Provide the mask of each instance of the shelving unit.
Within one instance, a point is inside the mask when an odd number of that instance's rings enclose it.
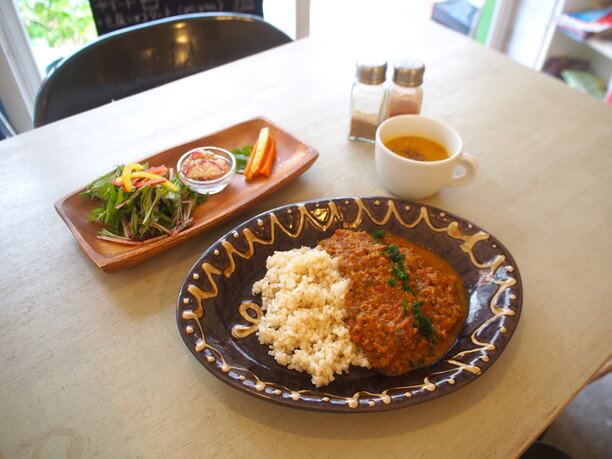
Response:
[[[549,24],[548,29],[537,59],[536,67],[541,70],[548,58],[555,56],[566,56],[584,59],[590,61],[592,72],[607,83],[612,75],[612,42],[596,39],[589,39],[581,42],[575,40],[564,34],[556,24],[555,18],[566,12],[582,10],[600,7],[597,1],[593,0],[558,0]]]
[[[585,44],[607,58],[612,60],[612,41],[610,41],[594,38],[592,38],[585,41]]]

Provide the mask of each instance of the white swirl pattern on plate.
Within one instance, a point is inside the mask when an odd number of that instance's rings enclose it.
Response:
[[[454,387],[460,374],[469,374],[469,382],[480,374],[491,362],[489,352],[496,350],[499,337],[509,331],[504,323],[505,318],[512,318],[511,331],[515,329],[520,309],[520,287],[517,283],[518,273],[516,267],[508,263],[507,257],[496,243],[489,248],[498,253],[488,261],[479,261],[475,253],[475,247],[492,237],[482,230],[467,235],[462,232],[458,221],[454,220],[445,212],[414,203],[404,205],[405,212],[420,207],[415,220],[406,221],[397,205],[406,202],[388,198],[378,198],[370,201],[374,208],[384,208],[384,216],[378,217],[365,205],[366,198],[344,198],[301,204],[279,209],[254,218],[258,227],[264,227],[264,219],[269,221],[270,233],[269,237],[257,236],[246,224],[241,230],[242,239],[246,244],[246,250],[239,250],[229,239],[237,240],[240,236],[236,229],[215,245],[214,254],[228,265],[223,269],[209,261],[203,261],[199,267],[211,286],[210,290],[203,290],[194,283],[187,283],[186,290],[179,299],[179,325],[187,335],[193,335],[192,352],[204,354],[210,371],[220,371],[244,386],[244,391],[264,394],[273,401],[291,405],[291,401],[307,402],[303,408],[318,409],[321,403],[328,404],[328,411],[339,407],[365,410],[383,405],[396,404],[400,407],[410,404],[407,400],[424,393],[435,393],[443,383]],[[207,341],[201,321],[205,316],[205,301],[217,296],[219,292],[215,276],[231,277],[235,273],[237,257],[248,261],[255,253],[257,245],[274,246],[278,231],[293,239],[298,239],[308,222],[323,233],[334,225],[350,229],[360,229],[365,217],[382,228],[395,221],[406,229],[412,229],[423,223],[434,233],[445,233],[450,238],[461,242],[460,249],[468,256],[472,266],[481,272],[477,285],[495,286],[495,291],[488,302],[490,314],[469,336],[473,346],[444,358],[450,368],[428,374],[420,383],[393,387],[377,392],[357,390],[350,397],[311,389],[293,390],[278,382],[264,380],[246,368],[228,363],[223,353]],[[254,332],[262,312],[256,303],[244,302],[236,307],[238,316],[248,324],[236,324],[232,330],[232,336],[240,340]],[[355,216],[350,220],[338,204],[345,207],[356,206]],[[279,211],[295,217],[284,225],[279,218]],[[472,302],[478,301],[479,291],[477,287],[470,298],[470,314],[472,314]],[[435,210],[437,219],[446,223],[443,227],[431,223]],[[201,277],[194,266],[192,278],[197,281]],[[298,214],[297,218],[293,213],[295,209]],[[489,339],[482,338],[488,333]],[[313,210],[307,207],[314,204]]]

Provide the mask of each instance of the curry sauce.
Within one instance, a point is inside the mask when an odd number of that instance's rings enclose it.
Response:
[[[454,343],[461,328],[467,311],[467,299],[460,276],[448,263],[436,254],[405,239],[382,232],[371,234],[338,229],[331,238],[322,241],[318,244],[333,257],[338,257],[338,268],[351,282],[345,301],[351,340],[361,347],[371,366],[388,375],[397,375],[429,364],[441,358]]]

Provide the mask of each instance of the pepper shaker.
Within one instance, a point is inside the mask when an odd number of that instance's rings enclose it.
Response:
[[[423,61],[409,59],[401,59],[394,63],[393,81],[386,91],[385,100],[383,111],[383,119],[404,114],[419,114],[421,111],[423,95],[422,85],[425,68]]]
[[[349,139],[370,142],[374,142],[376,130],[382,120],[381,115],[381,111],[385,93],[384,83],[386,78],[387,65],[387,61],[357,61],[356,68],[356,79],[353,84],[351,94]]]

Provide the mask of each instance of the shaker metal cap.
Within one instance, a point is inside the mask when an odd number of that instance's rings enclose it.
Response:
[[[408,58],[397,60],[394,64],[394,70],[393,81],[400,86],[413,87],[420,86],[423,82],[423,77],[425,69],[425,66],[423,62],[419,60],[409,59]]]
[[[380,84],[384,82],[386,78],[387,62],[383,60],[358,60],[356,64],[356,75],[359,82],[372,85],[376,84]]]

